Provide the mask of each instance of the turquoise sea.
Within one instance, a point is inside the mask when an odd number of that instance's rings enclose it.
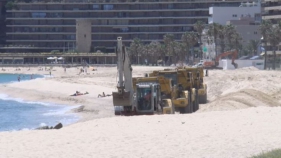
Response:
[[[18,98],[12,98],[5,94],[0,94],[0,131],[11,131],[18,130],[33,129],[43,125],[53,126],[60,122],[64,125],[70,124],[76,122],[79,118],[75,115],[71,113],[66,113],[70,110],[76,107],[64,105],[56,105],[48,103],[38,102],[27,102],[22,99]],[[12,82],[18,82],[18,74],[0,74],[0,84],[6,84]],[[31,80],[31,75],[20,75],[21,79],[21,83],[27,80]],[[33,79],[39,78],[43,78],[45,76],[37,75],[33,75]]]

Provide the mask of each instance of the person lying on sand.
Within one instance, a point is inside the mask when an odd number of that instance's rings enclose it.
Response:
[[[72,95],[69,96],[77,96],[89,94],[88,92],[82,93],[78,91],[77,91]]]
[[[111,96],[111,94],[109,94],[105,95],[104,91],[103,93],[98,95],[98,99],[100,97],[104,97]]]

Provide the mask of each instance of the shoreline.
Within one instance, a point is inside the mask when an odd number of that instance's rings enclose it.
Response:
[[[135,157],[206,157],[206,156],[219,158],[230,157],[237,158],[250,156],[268,150],[281,147],[281,129],[280,124],[281,114],[281,96],[280,92],[281,86],[280,80],[281,74],[276,71],[262,71],[252,67],[233,70],[209,70],[209,77],[204,77],[204,81],[208,86],[208,104],[200,104],[200,108],[197,112],[190,114],[160,115],[148,116],[114,116],[112,97],[98,98],[98,94],[102,93],[109,94],[116,90],[117,78],[117,67],[97,67],[98,71],[91,71],[79,75],[79,68],[69,68],[66,72],[61,68],[55,67],[52,73],[54,77],[14,83],[0,86],[0,92],[16,98],[22,98],[26,100],[56,103],[66,105],[82,105],[73,112],[84,118],[59,130],[34,130],[11,132],[0,132],[0,157],[59,157],[63,158],[76,157],[101,157],[116,157],[116,152],[121,157],[131,157],[133,152]],[[137,77],[154,70],[162,70],[168,67],[134,66],[133,71],[133,77]],[[89,94],[75,97],[69,96],[76,91],[89,92]],[[45,71],[41,72],[33,67],[31,73],[36,74],[45,74]],[[26,68],[19,73],[29,73]]]

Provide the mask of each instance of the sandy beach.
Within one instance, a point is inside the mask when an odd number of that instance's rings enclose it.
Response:
[[[115,116],[113,110],[112,97],[98,98],[97,96],[103,92],[110,94],[116,90],[117,76],[117,67],[97,67],[97,71],[89,71],[78,75],[80,70],[76,68],[67,68],[66,72],[61,67],[55,67],[51,77],[0,85],[0,94],[5,94],[15,98],[22,98],[28,101],[36,101],[70,105],[81,105],[78,109],[72,111],[81,116],[81,120],[77,123],[65,127],[59,130],[3,132],[0,133],[0,157],[58,157],[62,158],[77,157],[166,157],[224,158],[229,157],[237,158],[246,157],[268,150],[281,147],[281,128],[280,124],[281,116],[281,85],[280,81],[281,75],[280,71],[262,71],[252,67],[233,70],[209,70],[209,77],[204,78],[208,86],[208,104],[200,104],[200,110],[192,114],[181,115],[181,114],[170,115],[138,116],[131,117]],[[14,68],[6,68],[7,71],[1,73],[41,74],[48,76],[50,71],[39,71],[35,67],[28,71],[26,67],[16,72]],[[157,67],[135,66],[133,70],[133,76],[144,76],[144,73],[163,68]],[[81,92],[88,92],[90,94],[76,97],[70,96],[77,90]]]

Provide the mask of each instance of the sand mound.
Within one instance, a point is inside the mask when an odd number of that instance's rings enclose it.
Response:
[[[252,66],[247,68],[243,68],[232,71],[233,70],[219,71],[210,71],[209,77],[206,77],[205,80],[208,85],[208,97],[209,103],[205,105],[201,105],[200,111],[227,110],[239,109],[243,108],[263,106],[271,107],[274,106],[280,106],[281,93],[281,85],[279,82],[281,78],[280,73],[272,71],[264,71],[258,70]]]
[[[259,70],[259,69],[253,66],[249,66],[251,67],[246,67],[235,69],[238,70]]]

